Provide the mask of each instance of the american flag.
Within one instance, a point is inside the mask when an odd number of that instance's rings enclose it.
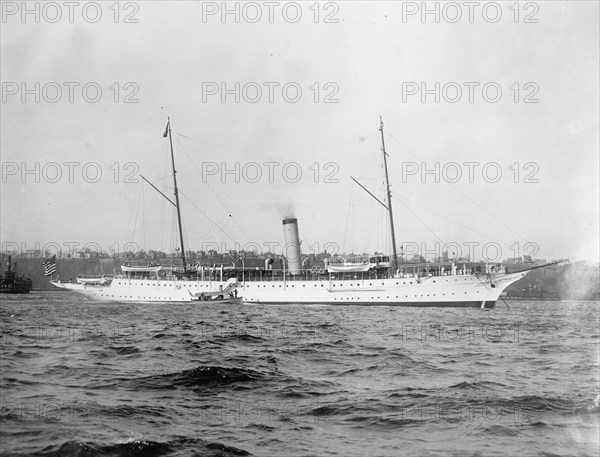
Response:
[[[45,276],[50,276],[56,272],[56,255],[53,255],[53,257],[43,262]]]

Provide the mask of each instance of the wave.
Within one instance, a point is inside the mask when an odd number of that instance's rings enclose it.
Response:
[[[97,456],[134,457],[142,456],[155,457],[169,455],[175,452],[187,449],[195,455],[209,457],[223,457],[248,456],[253,455],[242,449],[216,442],[211,442],[199,439],[179,437],[167,442],[159,442],[148,440],[133,440],[126,443],[104,444],[92,442],[68,441],[58,445],[50,446],[36,452],[25,454],[7,454],[15,457],[27,455],[38,457],[93,457]]]
[[[199,366],[195,368],[173,373],[147,377],[136,380],[136,386],[154,389],[169,389],[177,387],[190,387],[195,388],[199,387],[220,386],[226,385],[251,383],[265,380],[266,376],[262,373],[254,370],[239,368],[232,368],[216,366]]]
[[[108,348],[113,351],[117,353],[116,354],[120,355],[124,355],[139,354],[141,353],[140,349],[134,346],[112,346]]]
[[[498,382],[488,381],[475,381],[467,382],[469,381],[464,381],[457,384],[449,386],[449,388],[462,389],[478,389],[476,390],[485,389],[495,389],[499,387],[507,387],[506,385]]]

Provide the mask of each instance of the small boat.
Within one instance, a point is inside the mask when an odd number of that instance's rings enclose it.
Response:
[[[342,265],[327,265],[326,269],[330,273],[342,273],[361,272],[365,272],[371,270],[371,265],[367,264],[349,264],[347,263]]]
[[[100,276],[88,276],[80,275],[76,278],[76,282],[80,284],[97,285],[103,285],[108,283],[113,280],[111,279],[113,278],[106,278],[104,275]]]
[[[215,303],[230,304],[243,304],[243,298],[237,296],[237,292],[238,282],[236,278],[230,278],[223,286],[219,286],[218,290],[194,293],[189,292],[192,300]]]
[[[147,266],[139,265],[125,265],[127,264],[121,265],[122,272],[132,272],[151,273],[155,273],[161,270],[162,266],[160,265],[145,265]]]
[[[243,304],[243,297],[235,297],[230,295],[225,297],[223,296],[203,296],[193,297],[192,300],[199,301],[204,303],[219,304],[232,304],[239,305]]]
[[[330,273],[341,273],[366,272],[370,270],[387,270],[390,265],[388,256],[373,256],[371,257],[362,259],[361,261],[348,261],[344,259],[336,259],[325,263],[326,270]]]

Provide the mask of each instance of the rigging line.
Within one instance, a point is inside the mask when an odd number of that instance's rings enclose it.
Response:
[[[201,239],[203,239],[206,237],[216,228],[218,228],[228,216],[223,216],[223,218],[218,222],[217,226],[212,226],[208,231],[198,237]]]
[[[171,132],[176,134],[181,137],[185,138],[192,141],[199,141],[184,135],[180,133],[173,130],[171,130]]]
[[[174,207],[172,210],[171,232],[170,249],[173,253],[173,251],[178,252],[179,250],[177,244],[177,225],[176,210]]]
[[[131,241],[135,240],[135,234],[137,226],[137,220],[139,212],[140,196],[141,196],[142,188],[138,187],[135,201],[136,203],[136,209],[133,222],[131,234]]]
[[[419,160],[423,160],[423,159],[414,153],[407,147],[401,142],[392,135],[389,131],[390,130],[386,130],[386,137],[388,136],[390,137],[399,144],[402,148],[403,149],[415,158]]]
[[[213,227],[201,237],[202,241],[208,239],[210,242],[210,239],[214,237],[218,233],[220,229],[224,229],[229,221],[229,219],[227,219],[224,223],[220,223],[220,227]]]
[[[445,181],[448,184],[456,191],[495,220],[525,241],[528,242],[530,241],[524,236],[505,223],[487,210],[469,197],[464,193],[456,186],[452,183]],[[414,153],[407,147],[398,140],[391,134],[388,132],[385,133],[389,136],[395,141],[406,151],[411,155],[417,159],[422,160],[421,158]],[[542,250],[539,243],[535,243],[538,248],[539,252],[547,254],[549,253]],[[553,261],[555,259],[550,255],[548,255]]]
[[[229,209],[219,197],[219,196],[207,180],[205,183],[209,188],[217,200],[226,211],[228,215],[232,218],[235,224],[237,225],[241,232],[246,238],[249,243],[250,239],[241,226],[237,221],[235,217],[232,216],[232,212]],[[179,144],[186,155],[200,176],[204,176],[203,175],[183,144],[176,138],[177,143]]]
[[[131,216],[130,223],[130,240],[133,241],[134,237],[133,238],[134,233],[135,215],[136,208],[137,195],[139,191],[140,181],[138,181],[138,185],[135,190],[135,193],[133,194],[134,198],[132,200],[131,205],[131,209],[129,213],[130,218]]]
[[[464,196],[474,204],[480,208],[491,217],[498,222],[528,243],[531,243],[527,238],[512,228],[481,206],[476,202],[472,200],[457,187],[451,184],[454,189]],[[537,247],[538,251],[547,255],[552,261],[556,260],[549,252],[542,248],[540,244],[536,242],[532,242]]]
[[[353,202],[352,205],[352,249],[354,253],[355,245],[355,206]]]
[[[213,220],[200,208],[183,192],[179,188],[179,193],[180,193],[198,210],[211,222],[215,225],[216,225],[215,221]],[[223,228],[218,227],[220,231],[233,241],[235,243],[237,243],[237,240],[236,240],[230,235],[222,229]]]
[[[452,188],[458,192],[491,217],[498,222],[515,234],[523,239],[524,241],[529,242],[529,240],[518,232],[506,224],[488,211],[476,202],[469,197],[464,193],[457,187],[450,183]],[[540,249],[539,250],[541,252],[545,252],[546,254],[550,254]],[[548,256],[553,260],[556,260],[550,255]],[[538,246],[539,249],[539,244],[535,242]]]
[[[231,213],[229,209],[219,197],[219,196],[209,183],[205,182],[217,200],[226,211],[230,218],[232,219],[246,239],[249,243],[251,240],[245,232],[241,225],[237,221],[237,220]],[[178,144],[180,145],[190,161],[193,165],[197,172],[202,176],[202,174],[198,168],[194,161],[181,142],[177,140]]]
[[[418,203],[412,201],[408,198],[402,195],[395,192],[392,192],[394,196],[406,200],[410,203],[419,207],[435,215],[458,225],[466,229],[499,243],[510,247],[510,244],[501,240],[495,238],[485,233],[479,231],[473,228],[456,221],[438,213]]]
[[[435,238],[443,244],[445,244],[443,240],[441,240],[437,234],[423,221],[401,200],[399,200],[402,205],[420,222],[433,234]]]
[[[374,130],[374,131],[366,136],[362,136],[358,138],[359,141],[363,143],[367,141],[366,140],[379,133],[379,130]]]
[[[141,194],[142,202],[142,230],[143,250],[147,249],[146,248],[146,242],[145,221],[145,193],[143,187],[142,188]]]
[[[162,202],[161,205],[161,209],[160,228],[160,242],[159,246],[162,251],[164,244],[164,202]]]
[[[226,218],[227,220],[225,221],[221,227],[213,227],[213,229],[209,230],[209,234],[215,228],[217,228],[217,232],[214,233],[216,234],[219,230],[223,231],[224,229],[230,221],[231,219],[227,217]],[[221,247],[218,249],[223,249],[227,246],[222,243],[221,242]],[[238,244],[237,241],[234,241],[234,242],[236,246],[234,246],[235,248]],[[212,235],[214,234],[207,235],[211,237],[214,236]]]
[[[160,245],[162,250],[165,245],[166,241],[165,242],[166,223],[165,218],[166,220],[165,209],[165,200],[161,198],[161,230]],[[164,153],[163,170],[163,176],[166,175],[167,166],[168,162],[168,155]],[[166,182],[166,176],[162,178],[162,190],[165,194],[167,185]]]
[[[344,251],[346,248],[346,244],[348,229],[349,223],[350,209],[350,205],[349,203],[348,208],[346,220],[344,236],[343,244],[342,244]]]
[[[226,149],[228,148],[224,145],[200,140],[186,136],[174,130],[170,130],[178,136],[188,139],[188,140],[214,147],[220,149]]]
[[[188,248],[188,252],[194,252],[191,248],[191,244],[189,240],[189,237],[187,233],[187,229],[182,215],[182,222],[185,239],[186,245]],[[189,264],[191,260],[191,255],[189,259],[186,256],[186,260],[188,264]]]

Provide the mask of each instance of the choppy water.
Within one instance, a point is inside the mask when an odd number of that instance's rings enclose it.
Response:
[[[599,304],[586,302],[509,302],[510,309],[500,303],[495,310],[370,307],[161,304],[101,304],[68,293],[40,292],[23,297],[3,297],[0,309],[1,337],[1,423],[0,450],[3,455],[63,456],[239,456],[250,455],[275,456],[499,455],[507,456],[526,455],[599,455]]]

